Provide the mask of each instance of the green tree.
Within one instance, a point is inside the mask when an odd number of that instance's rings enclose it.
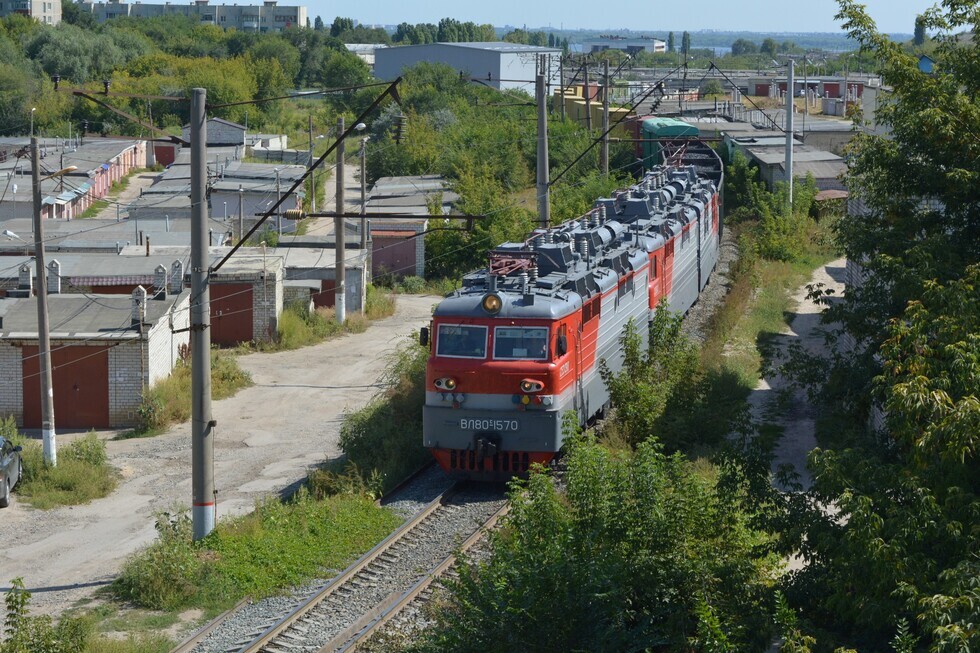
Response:
[[[330,35],[339,39],[344,32],[354,29],[354,23],[352,18],[336,17],[330,27]]]
[[[723,95],[724,90],[720,81],[716,79],[709,79],[702,85],[701,92],[702,96],[715,95]]]
[[[652,441],[640,445],[635,453],[610,452],[589,439],[571,438],[561,491],[546,473],[533,473],[528,482],[515,484],[504,528],[491,535],[491,557],[483,562],[473,561],[450,587],[451,593],[421,649],[436,651],[614,651],[667,650],[762,651],[768,646],[770,629],[766,603],[773,566],[752,548],[762,541],[729,493],[721,488],[716,470],[704,471],[679,456],[665,456]]]
[[[323,31],[325,27],[324,22],[320,15],[316,15],[314,22],[314,30],[319,31]]]
[[[731,48],[732,55],[737,56],[755,54],[760,50],[753,41],[741,38],[733,42]]]
[[[97,28],[97,22],[93,13],[85,10],[81,4],[70,0],[61,0],[62,16],[62,21],[80,27],[91,30]]]
[[[691,38],[689,32],[684,31],[682,37],[682,42],[681,49],[685,56],[686,57],[690,51],[691,47]]]
[[[365,84],[370,78],[370,72],[366,64],[358,56],[345,52],[328,52],[323,62],[319,79],[321,83],[327,87],[345,87]],[[353,92],[347,91],[343,96],[348,99],[352,96]]]
[[[787,545],[799,548],[808,564],[794,578],[787,596],[838,643],[861,644],[861,650],[884,650],[903,624],[920,640],[919,651],[969,651],[980,646],[977,621],[980,533],[974,526],[980,510],[976,450],[980,421],[980,344],[977,337],[980,308],[980,201],[973,190],[980,180],[980,140],[972,135],[980,117],[980,50],[957,35],[975,24],[977,2],[946,2],[922,15],[923,26],[936,34],[937,73],[921,75],[915,55],[880,33],[862,5],[850,0],[839,0],[846,31],[879,62],[884,84],[892,89],[888,102],[876,112],[876,120],[891,131],[888,137],[859,134],[849,149],[849,188],[866,211],[839,220],[837,238],[848,258],[864,266],[863,279],[825,312],[827,320],[840,322],[859,344],[856,349],[838,352],[829,366],[815,368],[827,382],[822,397],[845,416],[846,427],[827,447],[811,454],[813,488],[791,501],[794,516]],[[864,427],[874,404],[884,409],[884,427],[879,431]],[[833,514],[816,506],[833,506]]]
[[[613,431],[633,447],[651,438],[673,450],[678,449],[687,433],[685,429],[672,429],[669,425],[683,422],[681,413],[698,401],[702,376],[696,347],[681,332],[682,316],[672,314],[663,302],[658,308],[646,334],[641,333],[634,323],[628,323],[620,340],[622,356],[622,369],[615,373],[606,360],[600,361],[600,374],[609,391],[611,401],[616,408],[614,416],[605,426],[605,430]],[[672,408],[671,414],[667,415],[668,407]]]
[[[276,60],[279,64],[282,74],[284,74],[290,85],[295,84],[301,68],[301,58],[299,49],[281,36],[273,35],[266,35],[247,50],[253,60]],[[263,86],[259,85],[260,91]]]
[[[675,39],[674,34],[671,30],[668,35],[667,40],[667,51],[671,53],[675,52]]]
[[[916,16],[913,39],[913,44],[916,46],[920,46],[925,43],[926,35],[926,30],[924,16]]]
[[[774,57],[780,50],[779,42],[772,38],[765,38],[759,48],[759,52],[766,54],[771,57]]]

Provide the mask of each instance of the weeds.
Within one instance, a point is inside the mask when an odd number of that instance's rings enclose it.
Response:
[[[399,522],[394,515],[377,507],[365,495],[337,496],[318,501],[306,489],[302,489],[287,502],[269,501],[257,505],[252,513],[221,522],[209,536],[196,543],[192,540],[190,519],[183,513],[162,513],[157,520],[158,540],[128,561],[111,589],[116,597],[147,608],[172,610],[195,606],[213,612],[227,608],[246,595],[257,597],[271,595],[331,569],[341,568],[354,556],[376,543]]]
[[[341,429],[340,444],[350,461],[359,467],[362,472],[374,480],[369,482],[370,487],[386,490],[416,469],[428,458],[422,444],[421,406],[424,402],[425,371],[428,349],[417,344],[417,338],[414,334],[411,341],[397,350],[389,360],[383,381],[389,388],[374,398],[364,408],[346,415]]]
[[[144,393],[142,402],[137,411],[137,426],[124,437],[139,437],[158,434],[173,424],[183,422],[191,418],[191,367],[189,361],[182,358],[175,367],[170,376],[160,381]],[[212,399],[222,399],[232,396],[241,389],[253,385],[250,375],[239,367],[234,353],[218,350],[211,351]]]
[[[17,436],[10,439],[22,446],[23,480],[14,488],[21,499],[38,509],[48,509],[66,505],[79,505],[108,495],[116,488],[118,474],[108,465],[105,444],[93,432],[66,445],[58,453],[57,466],[52,467],[44,461],[42,445],[38,442]],[[6,431],[13,424],[11,420],[1,427]]]

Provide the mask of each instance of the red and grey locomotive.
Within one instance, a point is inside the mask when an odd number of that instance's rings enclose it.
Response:
[[[599,413],[610,401],[599,371],[599,361],[604,359],[613,371],[622,367],[620,337],[627,322],[646,323],[664,298],[670,311],[687,312],[707,283],[719,255],[721,224],[719,197],[723,175],[721,161],[712,149],[697,142],[687,144],[670,162],[648,171],[639,183],[596,201],[594,208],[584,216],[549,229],[538,229],[524,243],[504,243],[490,253],[489,267],[464,276],[461,288],[438,303],[428,335],[431,354],[427,366],[423,430],[424,444],[452,476],[493,480],[526,473],[532,463],[549,463],[562,446],[562,415],[574,410],[582,423]]]

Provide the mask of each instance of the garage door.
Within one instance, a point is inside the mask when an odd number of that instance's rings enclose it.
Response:
[[[211,284],[210,291],[211,343],[221,345],[234,345],[253,340],[253,284]]]
[[[108,346],[63,346],[53,345],[51,358],[54,395],[55,428],[105,428],[110,426],[109,415],[109,380]],[[41,428],[40,385],[40,367],[37,346],[24,346],[22,352],[24,424],[26,428]]]
[[[323,307],[334,307],[336,295],[335,280],[321,280],[321,290],[312,295],[314,306],[318,308]]]
[[[383,277],[389,274],[399,278],[416,274],[416,241],[409,238],[416,233],[411,231],[381,231],[373,230],[372,273],[375,278]]]

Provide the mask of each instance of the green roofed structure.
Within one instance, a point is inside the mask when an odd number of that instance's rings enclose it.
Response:
[[[650,167],[662,163],[662,157],[661,152],[664,139],[683,139],[696,138],[700,137],[700,131],[697,127],[678,119],[666,117],[654,117],[642,120],[642,134],[643,142],[642,147],[644,167]]]

